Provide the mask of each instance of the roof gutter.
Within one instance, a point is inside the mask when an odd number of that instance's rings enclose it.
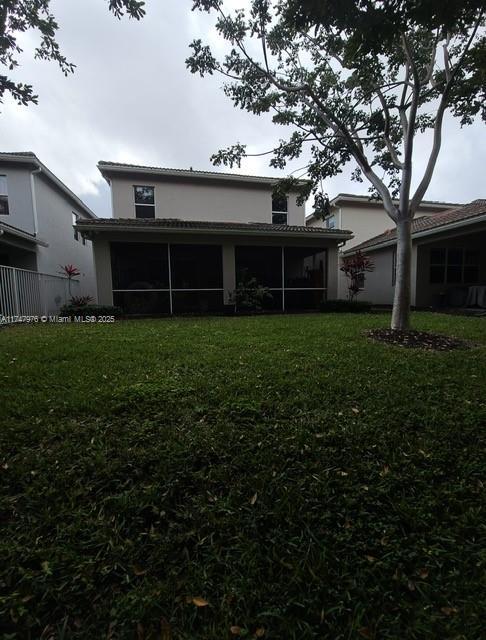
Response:
[[[44,247],[48,247],[50,245],[46,242],[26,232],[24,232],[19,229],[14,228],[9,225],[3,225],[0,221],[0,236],[9,235],[25,240]]]
[[[33,214],[34,230],[34,234],[37,235],[38,231],[38,223],[37,206],[35,190],[35,182],[34,175],[40,174],[42,171],[42,167],[38,165],[38,167],[30,172],[31,191],[32,203]]]

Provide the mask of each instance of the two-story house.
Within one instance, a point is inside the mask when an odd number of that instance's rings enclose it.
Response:
[[[317,217],[313,214],[307,215],[306,224],[311,227],[328,228],[344,228],[352,231],[353,237],[343,248],[346,252],[371,238],[390,230],[396,226],[386,212],[380,201],[370,199],[369,196],[341,193],[330,200],[329,214],[323,219]],[[415,218],[435,216],[445,211],[455,209],[461,205],[453,203],[430,201],[423,201],[417,211]],[[339,271],[338,278],[338,292],[339,298],[346,298],[348,283],[343,273]],[[391,272],[385,276],[382,287],[387,288],[392,278]],[[384,298],[374,296],[371,301],[375,303],[381,303]]]
[[[2,152],[0,156],[0,266],[13,267],[53,276],[58,275],[63,265],[73,264],[79,271],[79,284],[75,293],[96,296],[96,287],[91,242],[82,237],[74,227],[76,221],[85,219],[90,220],[95,219],[95,214],[31,152],[13,153]],[[4,289],[10,285],[4,282]]]
[[[181,170],[101,162],[97,166],[111,187],[113,218],[79,219],[76,228],[82,236],[91,240],[93,245],[99,304],[116,304],[129,314],[201,312],[219,312],[231,303],[233,293],[239,284],[250,280],[269,289],[268,307],[275,310],[314,309],[324,300],[336,297],[338,249],[340,244],[351,238],[350,231],[306,226],[304,207],[297,205],[295,192],[289,192],[286,197],[272,197],[277,178],[230,174],[205,171]]]

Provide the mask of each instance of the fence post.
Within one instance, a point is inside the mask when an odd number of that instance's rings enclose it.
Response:
[[[18,275],[16,270],[14,268],[13,273],[13,280],[12,278],[14,294],[15,306],[16,311],[15,315],[20,315],[20,301],[19,296],[18,279]]]
[[[43,309],[43,315],[47,315],[48,306],[47,303],[47,297],[46,293],[47,289],[45,281],[41,273],[39,273],[39,285],[40,299]]]

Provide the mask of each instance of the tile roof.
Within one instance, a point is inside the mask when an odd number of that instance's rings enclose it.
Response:
[[[265,184],[275,184],[284,177],[282,176],[263,176],[202,170],[184,169],[176,169],[172,168],[120,163],[108,161],[99,161],[97,165],[102,174],[107,173],[111,170],[119,172],[127,171],[125,172],[135,171],[141,173],[145,171],[150,173],[171,176],[232,180],[255,182]],[[300,178],[297,182],[301,184],[309,182]]]
[[[219,231],[283,233],[323,236],[351,236],[353,232],[344,230],[292,225],[282,225],[256,222],[249,223],[207,221],[184,220],[173,218],[153,218],[149,219],[131,218],[99,218],[91,220],[83,219],[78,221],[76,227],[80,229],[119,228],[142,229],[146,228],[155,229],[194,230],[199,231],[210,230]]]
[[[352,198],[365,200],[373,204],[381,204],[381,199],[372,198],[368,195],[359,194],[345,193],[341,192],[338,195],[331,199],[331,202],[340,198]],[[443,205],[447,207],[451,206],[458,207],[464,206],[462,203],[452,203],[444,201],[430,200],[422,200],[421,205]],[[399,203],[398,199],[394,199],[394,202]]]
[[[18,156],[31,157],[35,159],[37,159],[35,154],[33,152],[29,151],[21,151],[19,152],[0,152],[1,157],[2,156]]]
[[[447,229],[447,225],[458,223],[469,220],[482,215],[486,215],[486,199],[478,199],[466,205],[455,209],[445,211],[438,214],[416,218],[412,222],[412,236],[421,232],[438,230],[437,232]],[[370,248],[396,240],[396,228],[391,228],[381,234],[371,238],[345,252],[349,253]]]

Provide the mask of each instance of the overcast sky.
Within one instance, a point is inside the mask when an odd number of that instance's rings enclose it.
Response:
[[[252,151],[266,151],[280,138],[286,136],[286,130],[271,123],[269,117],[256,117],[234,108],[221,89],[222,79],[215,77],[201,78],[190,73],[185,67],[189,44],[196,36],[208,41],[220,51],[224,50],[211,29],[212,18],[190,10],[192,0],[147,0],[147,16],[141,22],[125,19],[119,22],[108,12],[105,0],[52,0],[51,4],[60,26],[58,38],[64,54],[77,65],[75,74],[65,78],[55,64],[33,60],[34,37],[29,33],[22,38],[24,52],[16,77],[33,85],[39,96],[39,106],[20,107],[7,99],[0,110],[0,149],[4,151],[32,151],[100,216],[111,216],[109,190],[96,167],[98,160],[106,160],[178,168],[213,169],[209,157],[215,151],[238,141],[247,144]],[[443,147],[433,180],[426,195],[427,199],[463,202],[486,196],[485,175],[486,159],[485,126],[479,123],[461,130],[456,121],[447,119]],[[323,184],[331,198],[339,192],[367,193],[367,184],[352,183],[347,172]],[[247,159],[239,172],[252,174],[279,175],[268,166],[268,157]],[[417,148],[421,160],[425,160],[428,144],[424,140]],[[244,0],[231,0],[232,5],[244,4]],[[292,165],[293,170],[306,163],[301,161]]]

